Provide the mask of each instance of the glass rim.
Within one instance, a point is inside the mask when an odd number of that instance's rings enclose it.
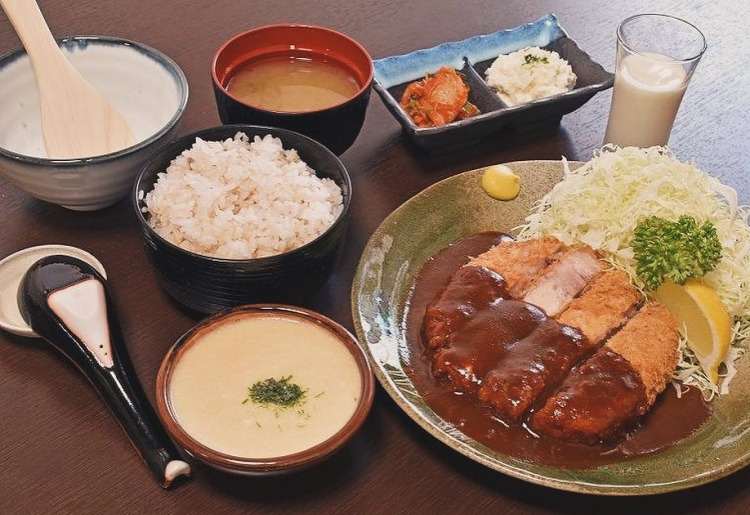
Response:
[[[676,16],[659,13],[640,13],[629,17],[621,21],[617,28],[617,39],[620,44],[629,51],[647,59],[657,61],[666,59],[645,55],[642,51],[638,51],[626,42],[623,33],[623,27],[631,21],[642,18],[660,18],[678,22],[688,27],[694,31],[701,44],[700,48],[693,56],[685,58],[675,58],[670,56],[666,56],[669,61],[674,62],[687,64],[699,60],[707,49],[707,43],[704,34],[697,26],[690,22]]]

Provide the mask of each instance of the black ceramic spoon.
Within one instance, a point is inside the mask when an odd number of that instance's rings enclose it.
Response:
[[[190,474],[190,466],[182,460],[151,407],[138,380],[128,355],[105,279],[89,264],[71,256],[56,255],[45,257],[34,263],[25,274],[18,291],[18,303],[23,317],[35,332],[71,359],[90,381],[103,398],[162,487],[167,488],[177,476]]]

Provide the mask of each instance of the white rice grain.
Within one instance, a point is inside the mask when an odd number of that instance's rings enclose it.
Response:
[[[145,194],[143,210],[155,232],[173,244],[190,251],[209,256],[233,259],[257,258],[279,254],[299,247],[315,239],[331,226],[343,209],[342,189],[331,179],[317,177],[312,169],[299,158],[296,150],[283,148],[281,140],[268,135],[262,138],[255,136],[253,142],[242,132],[224,141],[207,141],[197,138],[195,144],[172,161],[165,172],[160,173],[152,191]]]

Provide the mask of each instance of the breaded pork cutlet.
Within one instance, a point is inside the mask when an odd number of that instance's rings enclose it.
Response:
[[[590,281],[604,270],[605,264],[589,247],[583,247],[568,250],[558,257],[560,258],[552,263],[539,274],[522,299],[541,308],[551,317],[557,316],[585,287]]]
[[[618,270],[610,270],[600,274],[586,286],[582,294],[573,300],[557,320],[548,319],[530,335],[514,345],[511,353],[488,373],[477,395],[479,399],[492,406],[496,414],[508,422],[518,422],[544,392],[557,387],[572,367],[592,354],[608,335],[620,328],[635,311],[642,297],[636,288],[632,286],[626,273]]]
[[[553,237],[544,237],[530,240],[503,242],[470,260],[466,266],[484,266],[502,275],[506,282],[509,295],[513,298],[521,298],[540,271],[549,265],[566,247],[561,241]]]
[[[638,315],[642,315],[639,320],[629,331],[621,336],[617,333],[607,342],[606,346],[626,359],[638,372],[645,386],[648,405],[652,405],[656,398],[664,389],[671,379],[672,374],[680,359],[678,328],[677,321],[673,314],[663,305],[653,302],[646,305],[639,311]]]
[[[563,312],[557,317],[559,322],[579,329],[586,337],[592,347],[598,346],[609,335],[621,327],[634,312],[642,299],[642,295],[630,282],[628,275],[620,270],[608,270],[597,277],[589,284],[579,297],[573,300]]]
[[[679,359],[677,324],[675,318],[664,306],[654,303],[648,303],[642,308],[599,350],[566,378],[559,390],[547,399],[542,408],[530,415],[529,422],[530,428],[538,433],[567,440],[591,444],[608,441],[633,426],[639,417],[646,413],[660,392],[664,390]]]
[[[531,333],[545,317],[544,313],[534,306],[517,300],[499,300],[477,314],[455,331],[449,339],[448,345],[438,348],[432,356],[432,372],[435,377],[446,379],[456,390],[474,393],[481,385],[487,373],[500,361],[505,358],[511,346]]]
[[[427,350],[434,350],[447,344],[450,335],[478,312],[496,300],[507,296],[506,284],[503,278],[497,273],[485,267],[462,267],[450,277],[448,284],[441,290],[433,301],[427,306],[422,325],[422,334]]]
[[[506,358],[498,362],[494,368],[486,375],[477,395],[478,399],[490,405],[495,413],[506,422],[513,423],[519,422],[536,401],[547,389],[557,386],[568,373],[571,367],[591,354],[588,343],[578,330],[562,324],[551,318],[546,318],[530,335],[514,344]]]

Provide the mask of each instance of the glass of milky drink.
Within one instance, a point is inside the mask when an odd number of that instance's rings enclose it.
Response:
[[[604,142],[623,146],[649,147],[666,145],[680,104],[694,70],[706,49],[706,43],[703,35],[694,25],[675,17],[659,14],[639,14],[626,19],[618,26],[615,79],[610,112]]]

